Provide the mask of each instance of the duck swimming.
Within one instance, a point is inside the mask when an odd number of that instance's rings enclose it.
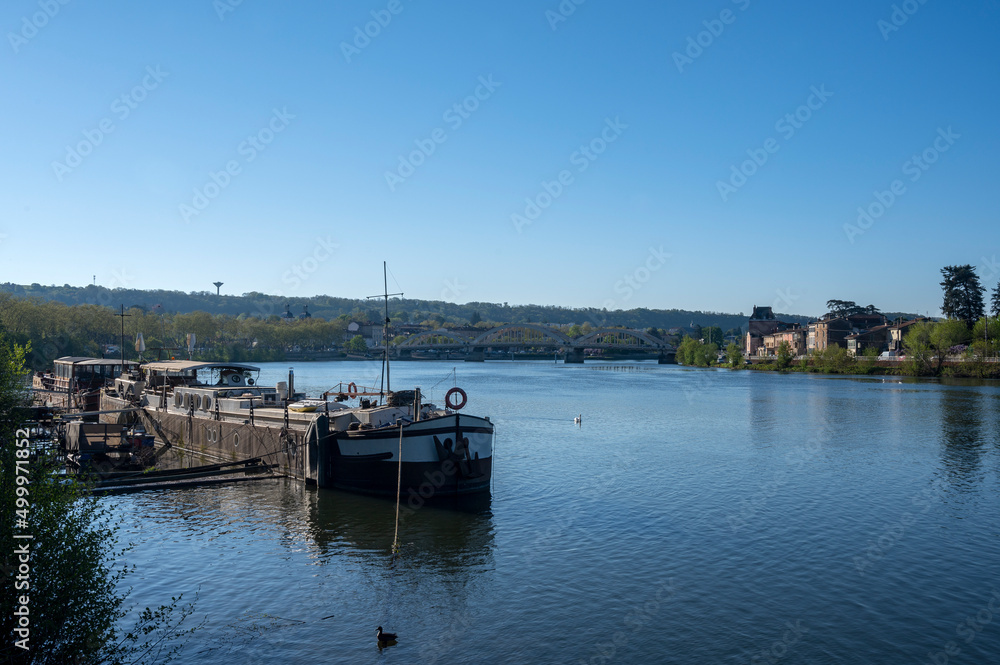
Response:
[[[377,640],[380,642],[388,642],[397,640],[397,634],[393,633],[385,633],[380,625],[377,628]]]

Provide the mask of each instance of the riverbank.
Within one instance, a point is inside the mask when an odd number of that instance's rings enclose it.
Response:
[[[815,364],[807,358],[781,368],[776,362],[752,363],[733,369],[744,369],[756,371],[790,372],[853,375],[931,377],[958,378],[1000,379],[1000,363],[979,361],[945,361],[938,372],[936,364],[929,366],[922,366],[906,361],[857,360],[849,358],[838,362],[827,364]]]

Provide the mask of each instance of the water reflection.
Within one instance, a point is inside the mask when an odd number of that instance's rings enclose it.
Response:
[[[969,489],[982,480],[983,473],[982,464],[986,451],[983,420],[986,407],[986,396],[978,390],[967,390],[947,388],[940,392],[941,431],[942,437],[942,459],[951,484],[960,489]]]
[[[432,568],[439,571],[467,574],[471,568],[491,567],[494,531],[489,495],[473,502],[465,501],[462,506],[426,506],[414,511],[401,505],[399,533],[402,555],[409,565]],[[390,556],[395,532],[396,505],[394,501],[331,490],[320,489],[315,491],[315,499],[310,502],[308,516],[310,534],[324,557],[363,553]]]

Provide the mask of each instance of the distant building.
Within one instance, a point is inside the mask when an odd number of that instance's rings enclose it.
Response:
[[[828,315],[822,319],[808,324],[807,352],[811,353],[822,351],[832,346],[837,346],[848,349],[847,337],[886,323],[884,315],[856,314],[845,317]]]
[[[889,350],[889,330],[891,326],[888,324],[882,324],[869,329],[846,336],[847,350],[849,355],[856,357],[863,354],[866,349],[872,348],[876,348],[879,353]]]
[[[775,319],[772,307],[754,306],[748,325],[748,331],[744,337],[744,354],[748,356],[762,355],[761,351],[764,349],[764,336],[789,328],[789,324]]]
[[[782,343],[787,342],[793,356],[801,356],[806,354],[806,347],[808,330],[797,324],[787,324],[786,328],[763,336],[763,353],[760,355],[772,356],[776,356],[778,349]]]
[[[918,318],[906,321],[902,321],[895,324],[890,325],[888,329],[889,334],[888,339],[888,350],[898,352],[903,351],[903,339],[908,332],[909,327],[917,323],[924,321],[930,321],[930,319],[923,317],[916,317]]]
[[[312,316],[308,311],[308,305],[304,305],[303,308],[303,312],[297,317],[300,319],[307,319],[312,318]]]

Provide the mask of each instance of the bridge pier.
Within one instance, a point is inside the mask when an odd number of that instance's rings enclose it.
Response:
[[[569,348],[566,350],[564,362],[566,364],[584,364],[584,348]]]
[[[465,362],[485,362],[485,347],[473,347],[468,353],[465,359]]]
[[[668,364],[677,364],[676,357],[676,353],[673,351],[661,350],[657,361],[659,365]]]

